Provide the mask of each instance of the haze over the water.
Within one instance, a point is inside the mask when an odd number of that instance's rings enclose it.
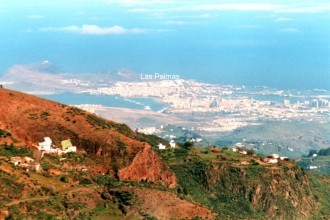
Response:
[[[156,0],[39,0],[22,1],[14,0],[1,0],[0,5],[0,74],[15,64],[24,64],[47,60],[57,65],[65,72],[105,72],[126,69],[141,73],[157,73],[178,74],[182,77],[191,78],[212,82],[252,85],[265,85],[282,88],[310,89],[315,88],[330,89],[330,2],[325,0],[310,1],[304,0],[281,1],[269,0],[192,1]]]

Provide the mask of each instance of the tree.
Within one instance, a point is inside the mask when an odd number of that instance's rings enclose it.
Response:
[[[310,150],[307,156],[310,157],[311,157],[315,154],[319,154],[317,152],[317,150]]]
[[[255,152],[253,149],[246,149],[248,155],[252,155],[256,153]]]
[[[193,147],[193,143],[188,141],[184,143],[183,148],[187,149],[191,149],[189,148]]]
[[[330,154],[330,148],[326,148],[328,149],[321,149],[318,153],[319,156],[329,156]]]

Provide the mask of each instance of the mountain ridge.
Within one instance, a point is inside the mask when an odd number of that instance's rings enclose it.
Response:
[[[10,139],[6,138],[7,144],[24,145],[33,148],[38,142],[42,142],[44,137],[51,137],[55,145],[59,146],[61,141],[68,138],[77,146],[79,151],[85,151],[90,154],[96,155],[100,158],[104,158],[102,163],[106,165],[105,173],[116,173],[129,165],[137,154],[147,148],[152,151],[148,143],[140,141],[139,135],[131,130],[128,126],[97,117],[97,116],[74,107],[64,105],[51,101],[11,90],[4,89],[0,89],[0,128],[6,130],[12,134]],[[134,176],[135,180],[139,181],[143,179],[157,183],[176,186],[174,174],[162,164],[160,158],[156,155],[151,158],[155,161],[149,166],[150,172],[145,173],[138,179]],[[152,173],[153,165],[156,165],[155,170],[160,173]],[[131,175],[125,173],[125,179],[131,179]],[[124,175],[124,170],[120,173]],[[145,166],[141,169],[147,169]]]

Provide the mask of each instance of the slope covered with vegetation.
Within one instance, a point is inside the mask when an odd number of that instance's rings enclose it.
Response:
[[[329,177],[306,173],[294,161],[281,160],[275,164],[265,163],[262,157],[251,154],[241,154],[227,149],[195,147],[189,142],[164,150],[157,149],[156,144],[162,143],[168,146],[168,142],[156,136],[135,133],[125,125],[106,120],[79,109],[5,89],[0,90],[0,218],[19,219],[113,219],[217,219],[231,218],[240,219],[320,219],[329,217]],[[60,146],[60,141],[69,138],[78,148],[78,152],[61,155],[45,155],[39,162],[42,168],[37,172],[28,170],[23,167],[13,165],[10,159],[16,156],[37,158],[38,152],[34,146],[46,136],[52,137],[55,147]]]
[[[269,122],[263,125],[242,127],[226,134],[218,134],[209,138],[214,140],[216,145],[225,145],[229,146],[234,145],[238,142],[245,144],[247,146],[251,146],[259,151],[258,152],[266,155],[274,153],[287,156],[291,158],[297,158],[307,154],[311,149],[318,150],[326,147],[330,145],[330,137],[329,135],[330,123],[324,123],[304,121],[296,121],[292,122],[288,121],[282,122]]]
[[[214,211],[201,205],[180,199],[175,189],[169,189],[159,184],[150,184],[145,181],[137,182],[127,180],[121,181],[116,176],[100,174],[93,172],[86,168],[92,165],[97,165],[94,155],[72,153],[60,156],[54,155],[46,155],[40,161],[42,169],[38,172],[28,171],[21,167],[13,165],[10,161],[11,156],[30,156],[31,152],[27,147],[4,146],[0,146],[0,219],[91,219],[169,219],[192,219],[195,217],[199,217],[203,219],[214,219],[216,215]]]
[[[327,210],[327,196],[330,196],[329,185],[326,184],[330,179],[327,175],[322,177],[314,175],[310,176],[304,171],[293,161],[281,161],[277,164],[270,164],[264,163],[261,157],[250,155],[245,155],[225,149],[219,150],[199,148],[187,145],[182,148],[160,153],[177,176],[179,185],[178,192],[183,198],[189,201],[201,203],[215,210],[219,215],[220,219],[224,218],[247,219],[245,218],[260,219],[268,218],[301,219],[313,219],[326,218],[330,216]],[[312,177],[313,181],[309,181]],[[321,189],[318,185],[322,185]]]

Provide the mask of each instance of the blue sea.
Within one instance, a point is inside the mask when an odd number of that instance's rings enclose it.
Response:
[[[65,93],[61,94],[41,95],[38,96],[65,104],[70,105],[90,104],[101,105],[108,107],[126,108],[142,110],[149,109],[153,111],[160,111],[168,107],[165,104],[156,102],[156,101],[150,98],[124,98],[119,96],[99,95],[94,95],[83,93]]]

